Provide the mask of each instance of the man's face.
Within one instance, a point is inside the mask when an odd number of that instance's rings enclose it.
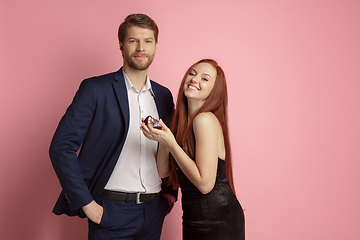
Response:
[[[124,65],[128,65],[131,68],[137,70],[144,70],[148,69],[154,58],[156,50],[157,45],[155,41],[153,30],[135,26],[133,26],[128,29],[126,39],[125,37],[124,43],[120,43],[120,49],[122,53],[124,60]]]

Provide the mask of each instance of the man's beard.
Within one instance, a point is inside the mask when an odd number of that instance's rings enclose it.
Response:
[[[134,61],[132,57],[130,56],[125,56],[127,62],[130,68],[137,70],[146,70],[150,66],[154,59],[154,55],[151,56],[147,55],[147,60],[145,63],[144,61],[140,62]]]

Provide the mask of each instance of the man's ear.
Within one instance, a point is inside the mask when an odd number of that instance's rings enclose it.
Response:
[[[122,52],[124,50],[124,46],[120,41],[119,43],[119,47]]]

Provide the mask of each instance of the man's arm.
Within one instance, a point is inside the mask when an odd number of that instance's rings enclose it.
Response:
[[[55,133],[51,143],[49,152],[51,161],[54,169],[59,179],[61,185],[65,193],[71,210],[79,209],[84,206],[90,203],[93,199],[84,180],[83,174],[81,168],[76,152],[80,149],[82,143],[85,137],[92,118],[95,107],[95,94],[87,82],[83,81],[78,90],[71,104],[62,118]]]
[[[169,203],[169,208],[167,214],[171,211],[174,205],[177,200],[178,194],[178,188],[174,189],[173,190],[173,186],[168,184],[168,178],[164,178],[162,183],[162,189],[161,193],[166,197]],[[169,89],[166,89],[165,99],[164,102],[167,113],[167,118],[162,120],[169,126],[172,117],[174,112],[174,104],[172,95]]]

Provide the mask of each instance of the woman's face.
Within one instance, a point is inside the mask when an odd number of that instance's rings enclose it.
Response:
[[[207,98],[212,90],[214,86],[217,74],[216,70],[211,64],[203,62],[196,65],[192,68],[189,74],[186,78],[183,88],[184,88],[184,94],[188,100],[197,100],[203,103]]]

